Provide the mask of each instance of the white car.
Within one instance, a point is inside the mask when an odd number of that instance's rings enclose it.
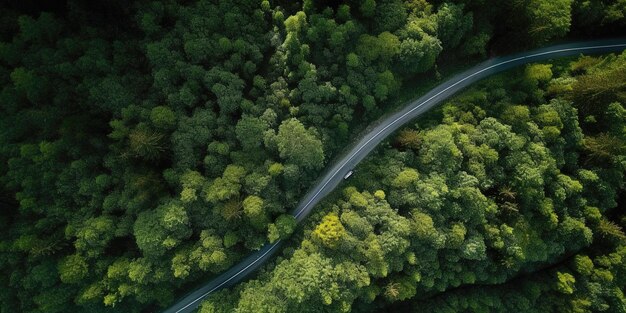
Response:
[[[343,178],[344,180],[349,178],[353,173],[353,170],[350,170],[349,172],[345,174]]]

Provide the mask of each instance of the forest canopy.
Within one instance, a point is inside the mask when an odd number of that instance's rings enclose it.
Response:
[[[588,246],[602,233],[622,239],[619,218],[608,215],[623,194],[624,149],[624,56],[599,58],[583,57],[570,63],[533,65],[464,94],[413,127],[405,128],[363,165],[353,183],[338,190],[302,228],[289,213],[325,167],[369,124],[418,92],[411,83],[432,84],[455,70],[490,56],[533,47],[567,36],[614,36],[626,24],[624,0],[427,1],[423,0],[270,1],[266,0],[160,1],[71,1],[8,3],[0,11],[0,268],[0,312],[144,312],[161,310],[190,288],[223,271],[268,242],[294,237],[282,255],[257,279],[211,298],[201,307],[204,312],[260,312],[273,307],[289,311],[348,311],[381,306],[465,284],[500,282]],[[562,270],[559,277],[566,292],[578,274]]]
[[[607,87],[599,85],[605,75],[619,70],[619,81],[626,82],[626,52],[618,56],[587,57],[551,64],[533,64],[493,78],[467,90],[412,126],[402,129],[355,170],[354,178],[330,196],[309,219],[280,258],[253,280],[209,296],[200,312],[478,312],[625,312],[626,302],[623,291],[626,286],[624,255],[626,217],[622,211],[626,168],[626,111],[622,91],[607,91],[605,100],[594,100],[594,108],[584,105]]]

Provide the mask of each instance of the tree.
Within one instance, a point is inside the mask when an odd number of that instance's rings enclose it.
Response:
[[[557,280],[558,278],[556,289],[560,292],[566,294],[572,294],[574,291],[575,278],[570,274],[569,273],[565,273],[557,272]]]
[[[152,109],[150,114],[150,118],[152,122],[155,126],[159,128],[168,130],[175,126],[176,120],[176,116],[174,112],[168,107],[164,106],[157,106]]]
[[[519,105],[512,106],[508,106],[503,112],[501,117],[502,121],[512,126],[517,130],[521,130],[525,128],[527,123],[530,121],[530,111],[527,106]]]
[[[406,23],[407,17],[406,9],[403,3],[400,1],[393,0],[395,1],[381,1],[381,3],[376,5],[376,11],[375,9],[374,19],[376,22],[376,29],[378,32],[387,31],[392,32],[396,30],[402,26]],[[363,6],[368,5],[367,2],[362,4],[362,12],[363,10]],[[366,15],[364,11],[364,15]]]
[[[80,283],[82,279],[86,277],[88,273],[88,265],[83,257],[77,254],[66,257],[59,263],[58,269],[61,281],[65,283],[72,284]]]
[[[527,7],[527,14],[530,21],[529,28],[529,34],[534,41],[538,43],[544,42],[552,38],[563,36],[568,32],[571,22],[571,14],[572,0],[558,0],[554,1],[534,0],[529,0]]]
[[[275,176],[279,175],[283,172],[284,166],[280,163],[272,163],[268,168],[268,172],[271,176]]]
[[[345,230],[338,217],[336,214],[330,214],[325,216],[320,224],[316,228],[314,231],[315,236],[321,240],[323,244],[330,248],[335,248],[339,242],[345,234]]]
[[[46,82],[42,78],[37,76],[33,71],[29,71],[22,67],[18,67],[11,72],[10,77],[12,81],[16,91],[23,93],[26,97],[31,103],[36,104],[40,102],[44,96],[45,92]]]
[[[604,133],[596,136],[590,136],[584,139],[584,148],[588,151],[590,159],[593,161],[601,163],[606,161],[613,162],[616,155],[620,155],[626,151],[626,142],[620,138]]]
[[[197,200],[197,192],[205,183],[205,179],[199,172],[195,171],[186,171],[180,178],[180,182],[183,188],[180,195],[181,201],[185,203],[190,202]]]
[[[375,12],[376,7],[376,3],[375,0],[365,0],[360,6],[360,10],[363,15],[367,17],[368,17],[372,16]]]
[[[461,252],[463,257],[470,260],[483,260],[487,258],[486,251],[486,246],[482,238],[478,236],[470,238],[465,242],[461,248]]]
[[[114,235],[113,229],[114,225],[114,220],[109,216],[104,215],[95,218],[91,218],[85,221],[75,232],[76,239],[74,245],[78,251],[80,251],[90,257],[94,257],[100,255]]]
[[[426,34],[425,33],[420,41],[412,38],[408,38],[401,41],[399,49],[399,57],[401,64],[405,66],[404,70],[408,73],[419,73],[424,72],[429,69],[434,65],[436,58],[443,49],[441,41],[435,37]]]
[[[138,216],[133,228],[135,238],[138,246],[146,257],[150,257],[157,258],[163,255],[166,251],[175,247],[184,239],[188,238],[191,234],[191,230],[189,227],[189,218],[184,207],[174,201],[160,206],[154,211],[143,212]]]
[[[281,157],[289,162],[307,169],[315,169],[319,168],[323,165],[324,157],[324,153],[321,140],[317,139],[311,130],[306,130],[302,124],[297,119],[293,118],[283,122],[280,126],[276,139],[279,152]]]
[[[244,148],[248,150],[254,149],[260,147],[263,142],[263,136],[264,132],[269,128],[266,122],[260,119],[244,115],[239,121],[236,126],[235,130],[237,138]]]
[[[502,52],[515,43],[536,44],[564,33],[570,20],[576,34],[602,35],[624,26],[624,0],[497,1],[489,0],[432,1],[368,0],[337,4],[327,1],[282,2],[262,1],[139,1],[132,4],[70,1],[61,13],[43,13],[35,6],[14,6],[0,10],[0,256],[0,312],[138,312],[155,310],[173,304],[176,290],[223,271],[253,250],[296,232],[296,242],[249,284],[238,285],[214,298],[202,310],[222,312],[336,312],[384,310],[388,302],[437,293],[427,311],[574,312],[624,311],[623,220],[613,208],[619,207],[623,186],[624,98],[624,55],[583,59],[568,65],[536,65],[483,82],[399,134],[397,145],[384,145],[364,162],[352,186],[329,197],[312,221],[295,230],[295,218],[287,214],[312,184],[326,157],[338,155],[356,131],[401,99],[400,86],[418,73],[433,70],[443,49],[452,49],[444,61],[456,61],[471,53]],[[522,277],[516,274],[548,265],[586,247],[590,259],[546,268],[546,275]],[[461,285],[505,283],[512,276],[520,279],[504,288],[458,288],[455,297],[438,293]],[[566,294],[557,291],[558,272],[570,274],[575,280]]]
[[[544,83],[547,82],[552,78],[553,74],[552,69],[551,71],[552,65],[550,64],[533,64],[526,67],[525,71],[525,75],[528,80]]]
[[[163,135],[158,132],[142,128],[138,128],[131,131],[128,136],[129,142],[129,151],[132,156],[149,160],[157,160],[165,150],[163,142]]]
[[[491,39],[491,35],[489,31],[484,31],[479,33],[468,38],[462,46],[462,49],[466,55],[471,56],[478,56],[485,57],[487,53],[487,45]]]
[[[377,37],[365,34],[360,37],[358,46],[356,48],[357,54],[367,62],[371,63],[375,61],[378,61],[383,64],[388,64],[391,60],[400,50],[400,42],[397,36],[387,31],[386,31],[379,34]]]
[[[397,188],[406,188],[412,183],[418,180],[419,176],[418,172],[414,169],[408,168],[399,173],[397,177],[393,180],[392,185]]]
[[[274,223],[268,225],[268,238],[271,243],[279,239],[286,239],[292,234],[295,229],[297,225],[295,218],[291,215],[282,214],[278,217]]]
[[[452,171],[458,168],[462,157],[462,153],[458,148],[454,142],[450,128],[444,126],[440,126],[432,131],[424,135],[422,144],[419,155],[422,165],[430,171],[444,172]]]
[[[178,126],[171,136],[173,157],[176,167],[184,169],[194,168],[199,161],[200,151],[206,150],[206,145],[213,136],[211,126],[216,124],[216,117],[210,110],[196,109],[192,116],[181,115],[179,121]]]
[[[402,129],[399,133],[396,139],[398,144],[403,147],[406,147],[415,150],[419,149],[422,139],[418,131],[410,129]]]
[[[258,229],[264,229],[267,224],[267,216],[263,207],[264,203],[263,199],[257,196],[252,195],[247,197],[243,202],[243,207],[245,215],[253,226]]]
[[[471,13],[467,14],[463,14],[464,5],[457,5],[448,3],[444,3],[438,10],[435,16],[435,18],[437,25],[437,37],[442,43],[444,49],[456,48],[461,43],[461,39],[472,29],[473,23],[473,16]]]
[[[618,23],[622,25],[626,24],[626,16],[624,13],[624,8],[626,4],[623,0],[619,1],[616,1],[612,3],[606,8],[605,12],[605,16],[602,23]]]
[[[621,91],[625,90],[622,83],[625,79],[624,69],[626,66],[617,63],[615,66],[604,69],[599,69],[588,74],[578,77],[573,85],[570,97],[582,113],[586,115],[591,114],[601,114],[608,104],[620,99]]]
[[[233,165],[228,165],[224,171],[223,176],[217,178],[205,188],[204,192],[205,194],[205,199],[209,202],[213,202],[224,201],[240,194],[241,186],[241,181],[245,175],[245,169],[239,166]]]

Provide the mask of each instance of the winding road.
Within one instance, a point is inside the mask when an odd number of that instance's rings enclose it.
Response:
[[[348,149],[344,156],[336,161],[307,193],[292,213],[295,217],[298,223],[302,221],[319,201],[338,186],[344,176],[362,160],[383,140],[406,123],[414,119],[471,84],[489,76],[520,65],[555,58],[584,54],[593,54],[615,52],[626,50],[626,39],[611,39],[569,43],[552,46],[503,57],[494,58],[483,62],[439,85],[420,98],[409,103],[401,110],[376,122],[357,142]],[[282,243],[280,240],[272,244],[267,244],[261,249],[253,253],[238,264],[211,280],[201,287],[180,299],[162,313],[184,313],[191,312],[197,308],[203,298],[217,290],[234,285],[259,267],[281,248]]]

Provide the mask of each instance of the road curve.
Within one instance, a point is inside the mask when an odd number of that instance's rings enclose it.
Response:
[[[336,161],[307,193],[292,213],[295,217],[298,223],[304,219],[318,202],[335,188],[342,180],[344,175],[352,169],[362,160],[383,140],[399,128],[471,84],[489,76],[520,65],[555,58],[584,54],[593,54],[615,52],[626,50],[626,39],[611,39],[568,43],[525,52],[503,57],[494,58],[483,62],[439,85],[420,98],[409,103],[401,110],[374,123],[367,133],[348,149],[344,156]],[[280,240],[272,244],[267,244],[225,272],[214,278],[203,286],[180,299],[162,313],[186,313],[195,310],[203,298],[219,289],[232,286],[254,271],[276,252],[282,244]]]

